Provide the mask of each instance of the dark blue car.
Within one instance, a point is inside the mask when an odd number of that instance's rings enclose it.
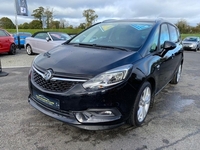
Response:
[[[127,123],[133,126],[140,126],[144,123],[150,107],[153,106],[155,95],[159,93],[168,83],[177,84],[180,78],[183,64],[183,51],[180,34],[178,28],[170,22],[162,20],[109,20],[98,23],[94,25],[62,44],[45,53],[42,53],[35,58],[29,73],[29,84],[30,94],[28,100],[31,105],[45,114],[74,126],[90,130],[97,130],[113,128],[123,124]]]
[[[19,42],[18,44],[18,36],[19,36],[20,40],[20,46],[22,46],[23,47],[25,43],[25,39],[28,37],[32,36],[33,35],[29,32],[18,32],[18,35],[17,37],[17,33],[13,33],[14,40],[16,45],[18,46]]]

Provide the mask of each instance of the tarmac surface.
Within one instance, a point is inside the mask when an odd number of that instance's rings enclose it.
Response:
[[[167,85],[155,98],[155,105],[150,111],[143,126],[138,128],[134,128],[127,125],[124,125],[116,129],[100,131],[89,131],[80,129],[73,127],[49,117],[41,113],[28,104],[28,98],[29,93],[28,86],[28,74],[32,61],[36,55],[30,56],[27,55],[24,49],[18,50],[16,55],[1,54],[0,57],[3,71],[10,73],[5,77],[0,77],[0,149],[3,150],[196,150],[200,149],[200,91],[200,52],[185,51],[185,62],[184,62],[182,75],[180,81],[177,85]]]

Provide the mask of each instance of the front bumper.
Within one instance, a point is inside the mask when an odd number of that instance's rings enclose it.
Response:
[[[197,45],[183,45],[183,49],[188,50],[196,50],[197,49]]]
[[[30,104],[31,105],[38,110],[47,115],[54,118],[73,126],[84,129],[89,130],[100,130],[111,129],[119,126],[125,123],[123,122],[116,122],[111,120],[111,122],[103,123],[92,123],[94,124],[88,123],[82,123],[76,120],[75,114],[76,112],[68,111],[67,113],[66,111],[64,112],[52,109],[42,104],[37,101],[30,95],[29,96],[28,101]],[[118,114],[119,116],[115,116],[119,118],[120,118],[120,116],[122,114]],[[78,112],[79,114],[80,112],[80,111]]]
[[[29,74],[29,88],[30,92],[29,99],[29,103],[34,107],[45,114],[59,120],[67,123],[74,126],[90,130],[97,130],[108,129],[116,127],[125,123],[128,118],[132,109],[134,102],[135,97],[137,92],[133,86],[127,82],[122,83],[103,90],[91,92],[84,89],[81,83],[76,83],[66,91],[63,91],[65,84],[63,86],[63,82],[51,81],[53,82],[47,82],[44,87],[43,79],[39,78],[30,73]],[[36,85],[36,80],[40,81]],[[33,80],[33,75],[34,77],[35,80]],[[59,87],[59,91],[57,90]],[[67,85],[68,87],[68,80]]]

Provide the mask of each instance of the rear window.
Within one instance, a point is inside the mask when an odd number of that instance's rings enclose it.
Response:
[[[197,38],[190,37],[192,38],[187,38],[183,40],[185,41],[189,41],[196,42],[197,40]]]
[[[0,31],[0,37],[7,36],[9,36],[5,31],[1,30]]]

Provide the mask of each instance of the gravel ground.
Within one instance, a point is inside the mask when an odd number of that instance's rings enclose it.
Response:
[[[2,68],[8,68],[23,67],[30,67],[32,62],[36,55],[27,55],[26,51],[24,50],[26,49],[20,49],[22,50],[17,49],[17,51],[15,55],[8,55],[7,53],[3,54],[0,54],[0,56],[1,64]]]
[[[150,111],[143,126],[138,128],[136,128],[125,125],[115,129],[102,131],[89,131],[76,128],[70,126],[55,119],[48,117],[29,105],[28,100],[29,91],[27,79],[30,66],[32,61],[36,55],[30,56],[27,55],[24,49],[18,50],[16,55],[8,55],[6,54],[0,55],[2,66],[4,71],[9,73],[8,76],[0,78],[0,144],[0,150],[196,150],[200,149],[200,124],[199,120],[200,112],[199,110],[200,106],[200,91],[199,93],[200,85],[200,66],[200,52],[185,52],[185,58],[182,76],[178,85],[167,85],[155,98],[155,105]]]

